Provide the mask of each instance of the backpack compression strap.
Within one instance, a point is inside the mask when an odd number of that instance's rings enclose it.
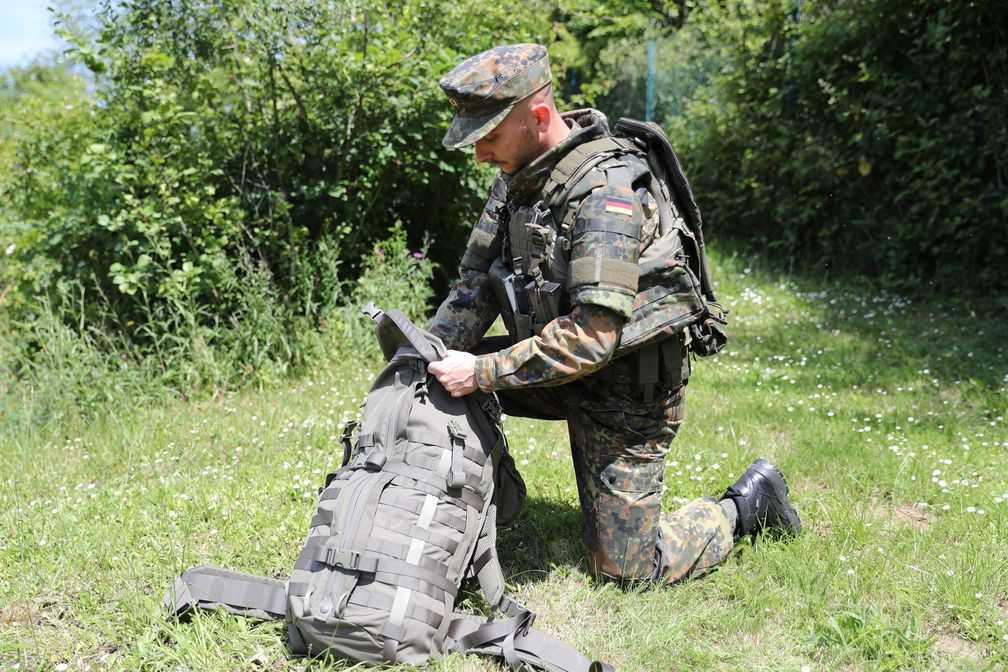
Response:
[[[531,627],[533,615],[527,611],[509,619],[501,620],[456,612],[449,626],[448,635],[452,651],[475,653],[503,657],[512,669],[525,669],[529,666],[554,672],[614,672],[613,668],[604,663],[591,661],[562,641]]]
[[[286,587],[284,581],[245,573],[206,566],[198,566],[183,572],[176,580],[173,588],[166,592],[164,601],[170,615],[182,618],[195,609],[215,610],[221,607],[232,614],[267,620],[282,620],[286,615]]]

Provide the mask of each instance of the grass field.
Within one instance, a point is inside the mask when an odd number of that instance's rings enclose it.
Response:
[[[512,593],[539,613],[537,625],[621,670],[1005,670],[1008,661],[1008,300],[987,298],[972,306],[947,301],[930,303],[770,274],[744,256],[716,256],[720,293],[732,310],[729,348],[715,359],[697,363],[688,390],[686,424],[668,453],[666,509],[700,495],[719,494],[756,456],[766,456],[783,468],[806,531],[796,540],[743,542],[720,569],[703,579],[645,592],[594,581],[587,575],[565,427],[508,418],[505,428],[531,493],[523,515],[498,540]],[[317,487],[342,456],[336,439],[343,421],[354,417],[378,361],[358,361],[351,346],[308,378],[263,392],[251,391],[201,403],[118,404],[97,417],[71,419],[29,430],[13,421],[0,427],[0,670],[342,670],[342,664],[288,658],[281,628],[214,613],[183,624],[166,621],[160,599],[177,571],[199,562],[284,577],[299,551]],[[468,671],[501,669],[493,662],[455,655],[433,669]]]

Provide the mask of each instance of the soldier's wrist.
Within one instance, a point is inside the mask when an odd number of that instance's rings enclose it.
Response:
[[[477,356],[474,365],[477,385],[479,389],[485,392],[493,392],[496,388],[496,364],[492,353]]]

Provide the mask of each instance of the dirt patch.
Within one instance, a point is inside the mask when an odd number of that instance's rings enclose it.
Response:
[[[933,515],[927,507],[922,503],[918,502],[911,505],[903,505],[896,509],[896,518],[901,521],[914,527],[915,529],[923,531],[931,527]]]
[[[881,501],[873,500],[868,506],[868,512],[874,517],[884,521],[891,521],[903,526],[909,526],[922,532],[931,528],[934,515],[924,502],[909,504],[899,504],[886,500]]]
[[[0,608],[0,625],[41,625],[43,621],[43,614],[60,616],[63,612],[63,604],[64,598],[54,595],[40,595],[26,602],[16,602]]]
[[[982,659],[981,653],[976,643],[959,637],[955,632],[948,631],[944,631],[939,633],[935,642],[934,647],[935,652],[943,658],[949,658],[953,657],[960,660],[964,659],[975,665],[979,664]]]

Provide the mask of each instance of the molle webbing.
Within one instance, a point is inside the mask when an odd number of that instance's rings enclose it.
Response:
[[[165,603],[170,613],[180,617],[186,615],[194,608],[206,609],[223,608],[232,613],[269,620],[283,619],[286,608],[286,590],[284,581],[235,571],[203,566],[199,566],[183,572],[176,580],[172,590],[165,594]]]
[[[455,400],[427,373],[425,364],[445,352],[440,341],[418,342],[428,337],[399,317],[372,308],[371,314],[389,363],[371,387],[355,445],[352,424],[342,438],[350,453],[342,468],[329,475],[320,493],[303,548],[287,582],[206,567],[183,572],[165,598],[171,614],[183,615],[193,608],[214,609],[265,619],[286,618],[290,650],[296,655],[329,655],[355,662],[420,665],[458,649],[502,656],[514,666],[525,662],[559,672],[589,672],[586,660],[556,655],[564,646],[530,629],[532,614],[503,595],[504,580],[496,554],[497,488],[499,462],[508,460],[498,406],[478,394]],[[477,575],[490,604],[512,618],[499,621],[459,614],[453,608],[463,577]],[[517,512],[513,494],[508,495],[509,516]]]

